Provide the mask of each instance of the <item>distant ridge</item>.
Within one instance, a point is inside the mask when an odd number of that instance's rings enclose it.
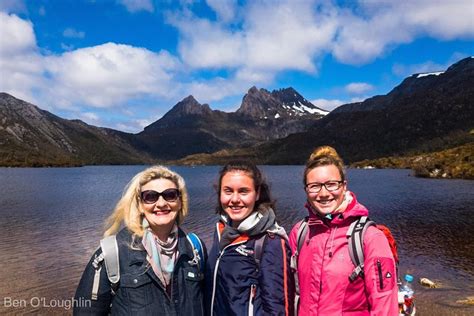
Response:
[[[236,156],[251,159],[262,164],[303,164],[314,148],[321,145],[335,146],[347,163],[390,156],[400,156],[446,149],[474,142],[474,58],[466,58],[452,65],[443,74],[423,76],[411,75],[386,95],[375,96],[364,101],[340,106],[318,121],[306,131],[254,146],[218,153],[208,156],[187,157],[183,162],[188,164],[205,163],[220,163]]]

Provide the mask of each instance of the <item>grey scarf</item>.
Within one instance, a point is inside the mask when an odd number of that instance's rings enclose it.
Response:
[[[231,243],[242,234],[245,234],[250,237],[256,236],[268,232],[281,236],[286,239],[288,239],[287,235],[284,229],[277,224],[275,214],[272,208],[262,205],[258,209],[252,213],[244,220],[240,224],[236,229],[230,225],[229,226],[230,220],[226,214],[221,215],[221,221],[226,225],[221,235],[219,246],[221,250]]]

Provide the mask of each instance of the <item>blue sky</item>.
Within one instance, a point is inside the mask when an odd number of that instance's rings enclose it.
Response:
[[[136,133],[158,119],[179,101],[191,94],[201,103],[208,103],[212,109],[235,112],[248,88],[255,86],[271,90],[292,86],[314,104],[329,110],[340,104],[358,101],[379,94],[386,94],[408,76],[414,73],[441,71],[462,58],[474,55],[474,0],[414,0],[332,1],[328,0],[256,1],[209,0],[205,1],[129,0],[106,1],[92,0],[79,1],[65,0],[36,1],[0,0],[0,91],[12,94],[64,118],[80,119],[90,124]]]

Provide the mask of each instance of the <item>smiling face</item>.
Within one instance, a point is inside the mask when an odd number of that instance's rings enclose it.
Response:
[[[344,198],[344,193],[346,189],[346,183],[345,180],[338,189],[330,192],[325,186],[322,186],[320,191],[316,193],[309,192],[306,187],[306,191],[308,200],[316,211],[322,214],[329,214],[340,206]],[[315,183],[325,183],[329,181],[341,181],[342,178],[338,168],[334,165],[325,165],[316,167],[308,172],[306,178],[306,184]]]
[[[238,170],[234,170],[226,173],[222,178],[220,192],[220,202],[222,208],[232,221],[232,226],[236,227],[254,211],[255,202],[259,199],[259,194],[256,189],[253,178],[246,172]]]
[[[181,201],[179,196],[176,201],[167,201],[160,195],[158,199],[155,203],[146,203],[140,199],[140,207],[152,230],[158,235],[164,232],[169,233],[175,223],[178,212],[181,208]],[[158,192],[162,192],[168,189],[177,189],[176,184],[170,180],[162,178],[156,179],[150,181],[141,187],[141,192],[152,190]]]

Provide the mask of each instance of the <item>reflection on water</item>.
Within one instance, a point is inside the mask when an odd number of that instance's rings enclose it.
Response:
[[[64,305],[73,295],[84,266],[97,245],[103,231],[103,222],[110,213],[125,185],[144,166],[101,166],[93,167],[58,169],[12,169],[0,168],[0,216],[0,258],[2,265],[0,272],[0,313],[17,314],[29,313],[70,314]],[[413,273],[416,278],[427,277],[441,283],[441,289],[427,289],[415,284],[419,315],[465,315],[474,314],[474,306],[465,306],[455,301],[474,295],[474,219],[472,213],[474,202],[474,182],[459,180],[434,180],[411,177],[407,170],[348,170],[349,188],[357,194],[359,200],[369,208],[373,219],[389,226],[399,243],[401,262],[400,271]],[[190,214],[184,225],[187,230],[197,232],[209,245],[216,216],[214,211],[217,200],[213,186],[217,179],[218,167],[175,167],[186,180],[190,196]],[[305,197],[301,182],[302,166],[264,166],[263,170],[269,180],[276,203],[279,221],[287,230],[306,214],[302,207]]]

